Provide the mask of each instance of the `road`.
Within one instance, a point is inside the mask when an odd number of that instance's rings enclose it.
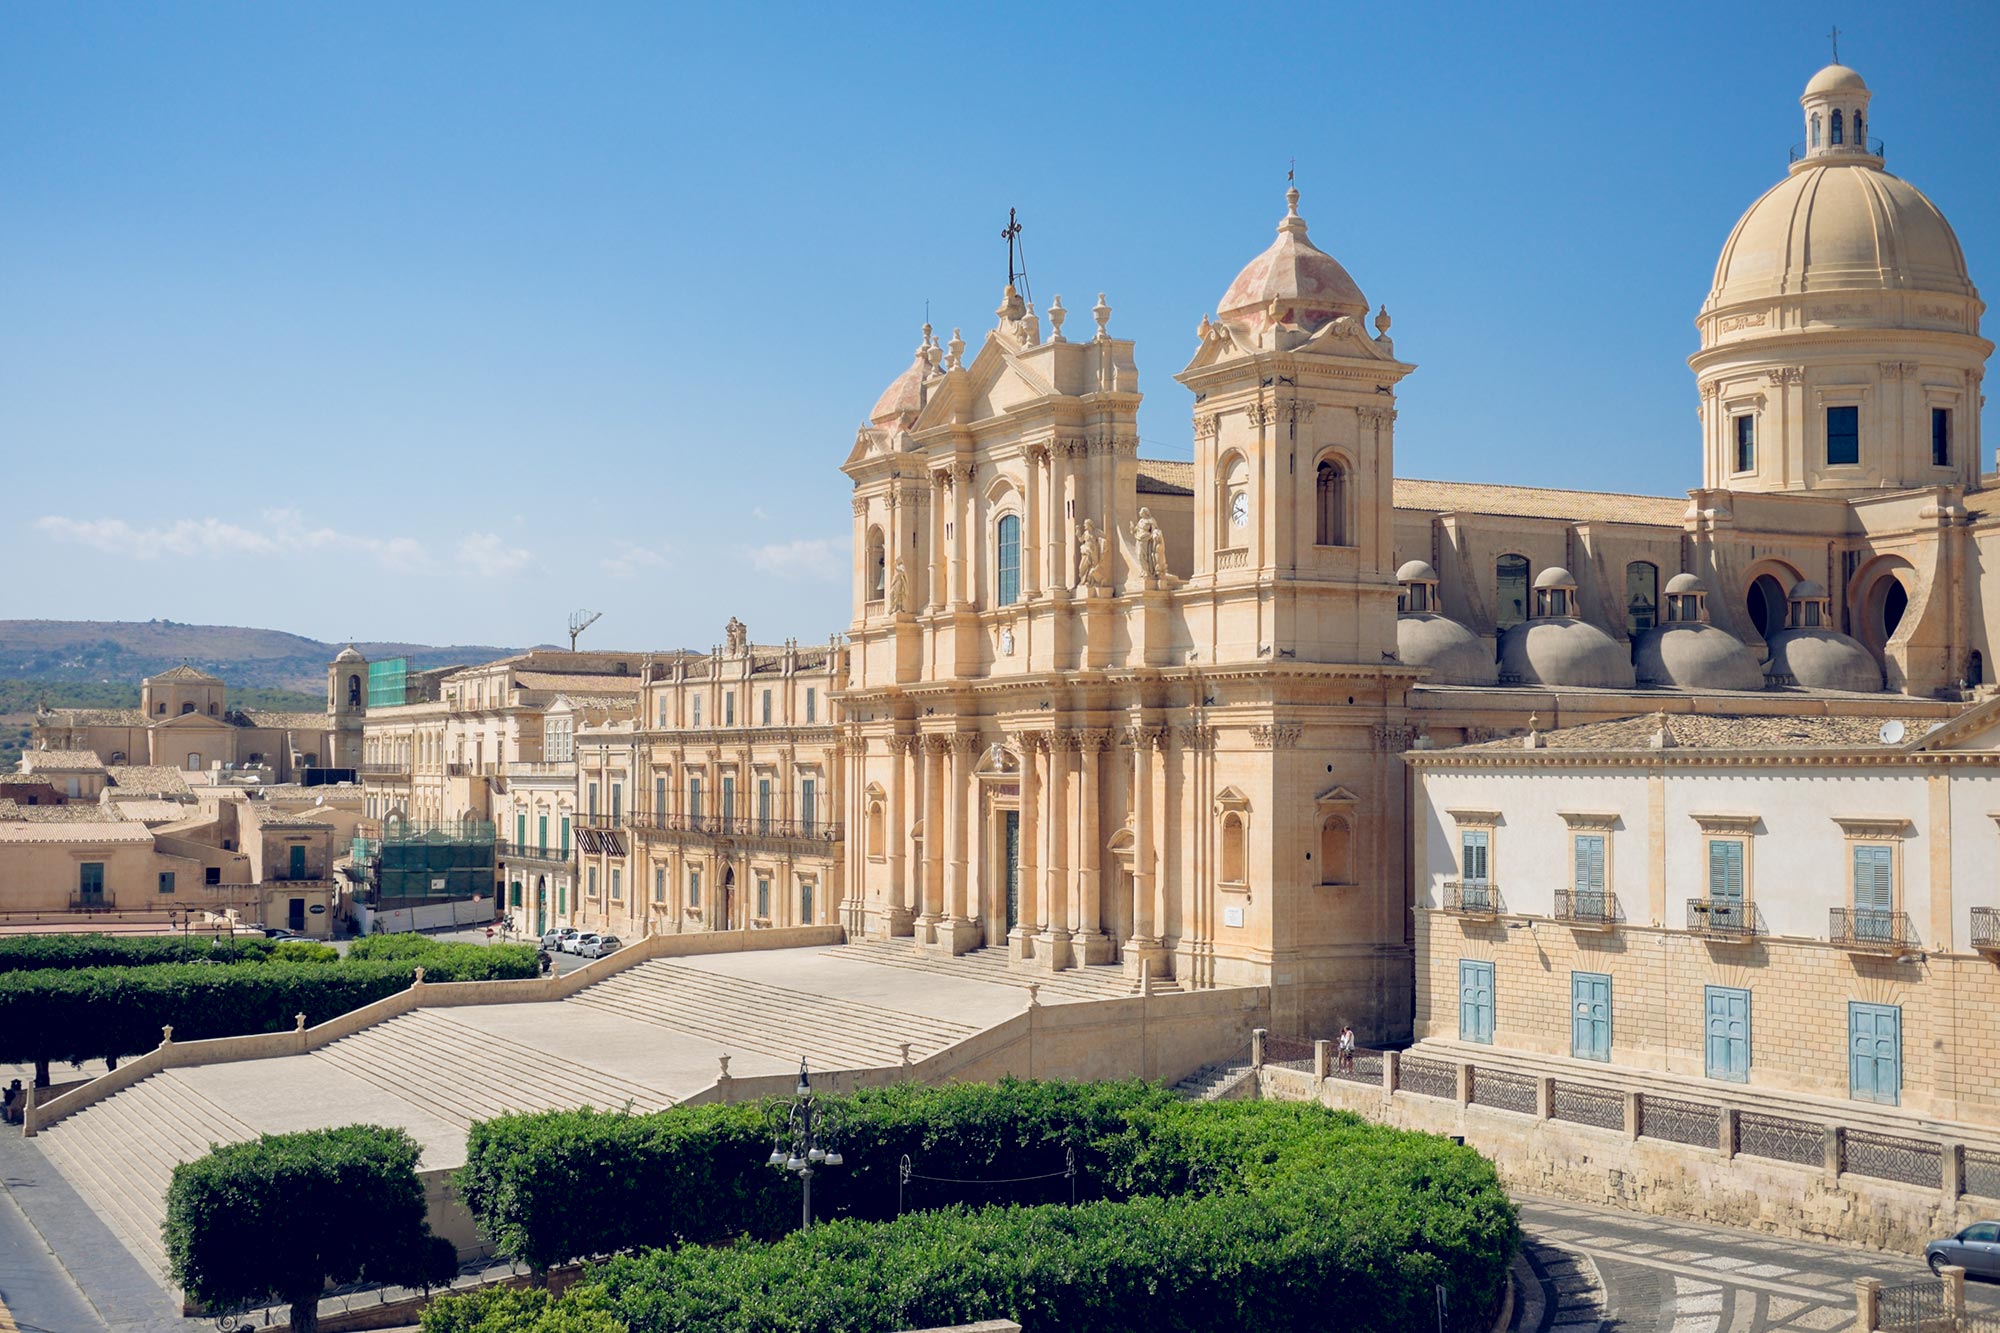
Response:
[[[1753,1232],[1541,1199],[1520,1199],[1524,1246],[1514,1270],[1517,1298],[1511,1329],[1524,1333],[1758,1333],[1842,1330],[1852,1325],[1855,1278],[1873,1275],[1889,1285],[1928,1275],[1921,1261],[1864,1250],[1776,1238]],[[1968,1305],[2000,1312],[2000,1285],[1968,1283]]]

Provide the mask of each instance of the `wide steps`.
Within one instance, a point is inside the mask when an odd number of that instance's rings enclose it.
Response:
[[[1005,949],[995,947],[983,948],[950,958],[920,950],[908,939],[858,941],[825,951],[829,956],[1022,989],[1034,984],[1042,995],[1075,999],[1122,999],[1137,994],[1137,982],[1118,964],[1087,965],[1048,974],[1015,969]],[[1178,993],[1181,988],[1173,979],[1154,979],[1153,993]]]
[[[433,1010],[419,1009],[346,1037],[316,1051],[312,1056],[458,1126],[513,1112],[569,1108],[586,1105],[617,1109],[629,1104],[635,1111],[656,1111],[673,1105],[673,1098],[660,1091],[577,1062],[484,1032]]]
[[[37,1140],[43,1153],[128,1248],[152,1269],[165,1274],[166,1258],[160,1230],[166,1211],[165,1198],[174,1165],[205,1155],[214,1145],[242,1141],[257,1136],[252,1128],[206,1098],[169,1070],[147,1078],[41,1132]]]
[[[567,1001],[712,1041],[726,1048],[790,1060],[804,1055],[829,1067],[870,1068],[900,1063],[900,1043],[909,1042],[912,1060],[922,1059],[977,1033],[975,1026],[896,1011],[860,1002],[799,991],[662,961],[653,961],[628,969],[586,989]]]

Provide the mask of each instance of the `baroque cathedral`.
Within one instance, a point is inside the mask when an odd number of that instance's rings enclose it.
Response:
[[[1392,1040],[1410,1035],[1413,956],[1406,751],[1654,713],[1908,715],[1916,698],[1943,715],[1985,688],[1995,624],[1980,571],[2000,556],[2000,524],[1979,437],[1984,310],[1951,227],[1922,192],[1887,171],[1861,75],[1836,63],[1814,75],[1800,99],[1802,137],[1785,176],[1750,207],[1727,238],[1697,318],[1702,484],[1681,498],[1400,479],[1393,466],[1397,396],[1414,367],[1348,270],[1311,242],[1295,188],[1272,241],[1229,281],[1177,379],[1191,397],[1193,463],[1139,457],[1137,360],[1101,294],[1083,322],[1056,300],[1039,313],[1010,285],[978,345],[925,332],[912,362],[879,397],[849,456],[856,553],[845,747],[845,922],[853,938],[907,936],[940,954],[1000,948],[1027,970],[1115,963],[1154,988],[1268,983],[1280,1027]]]

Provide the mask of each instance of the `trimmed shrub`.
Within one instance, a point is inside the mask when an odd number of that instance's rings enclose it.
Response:
[[[205,1157],[173,1167],[163,1231],[172,1277],[196,1302],[222,1309],[274,1299],[290,1304],[293,1333],[310,1333],[317,1328],[317,1305],[326,1284],[360,1281],[422,1286],[448,1281],[456,1267],[452,1246],[429,1231],[424,1190],[416,1171],[420,1148],[406,1131],[369,1125],[275,1135],[211,1150]]]
[[[227,937],[185,936],[121,937],[88,934],[19,935],[0,939],[0,974],[26,970],[148,966],[173,963],[216,963],[261,961],[272,956],[276,943],[261,937],[231,940]]]
[[[339,951],[332,945],[304,939],[290,939],[276,942],[270,956],[273,961],[298,964],[338,963],[340,959]]]
[[[583,1111],[506,1117],[474,1126],[460,1192],[502,1253],[537,1266],[642,1246],[660,1246],[603,1263],[550,1308],[609,1309],[633,1333],[706,1330],[899,1330],[1009,1317],[1027,1326],[1155,1333],[1162,1329],[1322,1330],[1335,1310],[1343,1330],[1434,1328],[1440,1286],[1457,1329],[1489,1322],[1518,1238],[1513,1210],[1485,1158],[1440,1138],[1389,1129],[1309,1103],[1186,1103],[1154,1086],[1011,1083],[926,1089],[907,1086],[829,1100],[846,1166],[814,1177],[815,1214],[833,1219],[796,1235],[798,1181],[763,1164],[772,1142],[763,1106],[700,1106],[640,1117]],[[915,1202],[934,1209],[894,1216],[897,1163],[907,1151],[917,1174],[1009,1181],[995,1189],[960,1184]],[[427,1333],[483,1329],[485,1296],[437,1301],[423,1323]],[[1083,1170],[1080,1207],[1051,1206],[1052,1183],[1019,1179],[1061,1169],[1068,1150]]]

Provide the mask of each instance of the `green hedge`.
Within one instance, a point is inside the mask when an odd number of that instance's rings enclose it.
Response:
[[[227,937],[187,936],[119,937],[89,934],[53,934],[0,937],[0,974],[29,970],[143,966],[175,963],[242,962],[262,961],[272,956],[276,942],[259,937],[231,940]]]
[[[763,1105],[692,1107],[641,1117],[590,1111],[508,1116],[473,1126],[461,1194],[501,1253],[537,1266],[652,1245],[593,1268],[585,1282],[523,1327],[549,1328],[573,1299],[577,1313],[608,1311],[632,1333],[709,1330],[898,1330],[1010,1317],[1028,1326],[1156,1333],[1162,1329],[1324,1329],[1333,1310],[1346,1330],[1435,1328],[1437,1287],[1443,1286],[1455,1329],[1489,1321],[1518,1237],[1513,1212],[1488,1161],[1443,1139],[1388,1129],[1309,1103],[1187,1103],[1149,1085],[1006,1083],[999,1086],[903,1087],[833,1100],[846,1166],[815,1176],[815,1215],[833,1220],[796,1235],[798,1181],[762,1163],[771,1146]],[[897,1162],[908,1152],[917,1174],[993,1180],[1060,1171],[1068,1149],[1082,1168],[1080,1207],[1061,1207],[1066,1181],[1023,1181],[997,1186],[936,1186],[906,1202],[923,1210],[895,1217]],[[505,1327],[496,1296],[441,1300],[425,1318],[425,1333],[479,1333]]]
[[[290,1030],[300,1012],[314,1025],[407,988],[421,965],[428,981],[519,979],[538,975],[534,951],[526,946],[438,945],[415,961],[264,962],[217,965],[206,963],[0,973],[0,1064],[128,1057],[154,1048],[164,1025],[172,1025],[176,1041]]]

